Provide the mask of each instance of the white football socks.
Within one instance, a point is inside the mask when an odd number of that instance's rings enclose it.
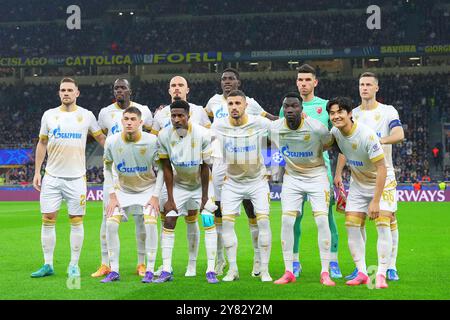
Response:
[[[141,214],[134,214],[133,216],[135,223],[135,232],[137,247],[138,262],[137,263],[138,265],[143,264],[145,264],[146,248],[145,249],[146,239],[146,233],[144,223],[144,216]]]
[[[109,259],[111,270],[115,272],[119,273],[119,267],[120,245],[119,235],[118,233],[120,222],[121,216],[114,216],[107,219],[106,224],[106,234],[108,250]]]
[[[294,236],[294,229],[293,229],[295,221],[297,214],[296,212],[285,212],[282,216],[282,225],[281,240],[283,256],[284,261],[285,265],[285,270],[293,272],[293,258]]]
[[[45,264],[48,264],[53,267],[53,255],[55,247],[56,241],[56,227],[55,229],[56,220],[51,220],[43,218],[42,219],[41,236],[41,240],[42,248],[44,256]]]
[[[236,260],[237,252],[237,248],[238,242],[234,227],[235,220],[234,216],[224,216],[222,219],[224,245],[229,264],[229,270],[237,271],[238,269]]]
[[[104,265],[109,266],[109,260],[107,243],[106,234],[106,219],[107,221],[106,215],[103,215],[102,220],[102,222],[100,231],[100,235],[101,255],[101,263]]]
[[[158,238],[157,221],[154,216],[144,216],[145,223],[144,225],[146,234],[145,245],[147,258],[147,262],[146,271],[154,272],[156,258],[158,245]]]
[[[70,219],[71,227],[70,237],[71,255],[71,259],[70,264],[73,265],[78,265],[79,260],[82,247],[84,238],[84,229],[82,217],[77,217]]]
[[[392,236],[390,228],[390,217],[380,216],[375,220],[378,233],[377,249],[378,255],[378,268],[377,275],[381,274],[385,276],[391,259],[392,249]]]
[[[329,227],[328,218],[328,214],[324,212],[315,212],[314,215],[315,220],[318,230],[318,243],[321,261],[321,268],[322,268],[321,272],[328,272],[329,268],[330,259],[331,237],[331,232]]]
[[[215,263],[217,248],[217,235],[216,228],[217,227],[213,226],[205,230],[205,244],[207,260],[207,271],[205,272],[213,272],[215,269]]]
[[[163,228],[162,234],[161,245],[162,252],[163,266],[163,271],[170,272],[172,271],[172,265],[171,267],[173,247],[174,249],[175,234],[173,229],[169,229]]]
[[[268,214],[257,214],[257,220],[259,232],[258,237],[258,245],[260,249],[261,265],[261,273],[269,271],[269,265],[271,250],[272,236],[270,227],[270,223]]]

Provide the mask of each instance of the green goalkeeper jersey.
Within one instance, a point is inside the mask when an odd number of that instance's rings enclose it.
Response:
[[[324,99],[314,96],[312,100],[307,102],[302,102],[303,110],[305,114],[321,122],[329,129],[331,129],[332,125],[328,114],[326,110],[326,106],[329,101]],[[327,151],[323,151],[323,156],[325,164],[328,170],[328,174],[331,184],[333,180],[331,172],[331,166],[329,156]],[[279,117],[282,118],[284,117],[283,107],[280,107]]]

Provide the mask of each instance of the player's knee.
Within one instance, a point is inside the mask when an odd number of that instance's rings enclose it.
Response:
[[[348,227],[360,227],[364,226],[363,221],[364,223],[364,219],[362,217],[358,216],[350,215],[346,215],[345,226]]]
[[[186,223],[188,224],[192,224],[197,222],[198,220],[198,213],[196,210],[195,213],[184,217]]]
[[[83,222],[83,217],[81,216],[70,216],[70,224],[73,226],[81,225]]]
[[[380,215],[375,219],[375,223],[377,227],[390,228],[391,222],[390,217],[386,216],[382,216]]]
[[[270,224],[268,215],[262,214],[258,214],[257,217],[259,232],[258,238],[259,244],[260,246],[265,247],[266,247],[270,246],[271,240],[271,235]]]
[[[174,230],[176,225],[176,217],[167,217],[167,215],[164,221],[164,228],[167,229]]]
[[[224,247],[228,248],[233,246],[234,245],[236,240],[235,238],[234,225],[234,221],[235,221],[233,216],[225,216],[222,221],[223,225],[222,234]]]
[[[290,212],[283,212],[282,217],[282,226],[288,228],[293,228],[294,224],[295,224],[295,220],[297,216],[297,212],[293,211],[288,211]]]

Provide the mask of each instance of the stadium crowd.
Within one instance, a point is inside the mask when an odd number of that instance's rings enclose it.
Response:
[[[318,6],[322,11],[312,14],[292,15],[292,13],[300,14],[304,7],[294,2],[283,3],[284,8],[291,8],[284,13],[273,15],[248,15],[238,14],[232,9],[229,14],[226,8],[215,11],[219,16],[202,16],[172,19],[167,17],[142,15],[133,19],[127,19],[119,17],[99,20],[85,19],[81,30],[68,30],[64,20],[57,22],[3,25],[0,29],[1,55],[25,55],[98,54],[124,54],[157,52],[204,51],[240,51],[315,48],[404,44],[426,44],[447,43],[450,39],[450,14],[447,7],[431,6],[421,9],[421,14],[412,18],[407,15],[398,13],[403,7],[390,7],[382,12],[383,26],[380,30],[369,30],[366,26],[367,15],[364,10],[356,12],[352,10],[333,12],[326,7]],[[419,26],[413,37],[409,34],[415,25]],[[182,1],[178,9],[188,6],[186,1]],[[205,0],[203,7],[210,7]],[[230,6],[236,6],[235,2],[230,1]],[[203,6],[192,6],[200,10]],[[340,2],[346,7],[345,1]],[[263,1],[256,1],[262,5]]]
[[[380,78],[380,91],[377,96],[380,102],[391,104],[397,108],[405,130],[405,142],[393,148],[396,171],[399,182],[413,182],[430,175],[430,167],[433,161],[431,149],[435,146],[430,146],[428,142],[429,130],[428,126],[430,111],[436,108],[441,115],[450,112],[450,93],[447,82],[448,74],[432,74],[434,81],[430,82],[428,77],[422,75],[400,76],[384,76]],[[5,86],[0,89],[0,97],[6,117],[0,117],[0,132],[4,147],[8,147],[8,143],[24,147],[36,144],[42,113],[57,103],[56,87],[45,85],[26,85],[24,86]],[[295,82],[290,79],[282,79],[272,80],[268,79],[250,80],[243,79],[242,89],[250,96],[255,98],[269,113],[278,114],[281,98],[285,92],[296,90]],[[159,105],[168,103],[167,82],[142,82],[133,87],[133,100],[148,105],[153,112]],[[94,112],[97,117],[99,110],[113,101],[111,84],[96,84],[88,86],[80,86],[81,93],[78,103]],[[323,78],[316,90],[316,94],[321,97],[329,98],[339,95],[348,95],[356,104],[359,100],[357,81],[353,79],[332,80]],[[189,101],[203,106],[213,94],[219,92],[218,81],[202,81],[190,83]],[[32,171],[19,169],[12,172],[13,181],[32,181]],[[88,182],[101,182],[102,169],[98,168],[88,169]],[[441,172],[448,176],[448,169]],[[12,180],[7,177],[7,182]]]

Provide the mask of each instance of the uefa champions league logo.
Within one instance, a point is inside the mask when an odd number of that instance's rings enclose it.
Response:
[[[279,152],[277,152],[272,155],[272,159],[275,163],[280,164],[284,159],[281,153]]]

